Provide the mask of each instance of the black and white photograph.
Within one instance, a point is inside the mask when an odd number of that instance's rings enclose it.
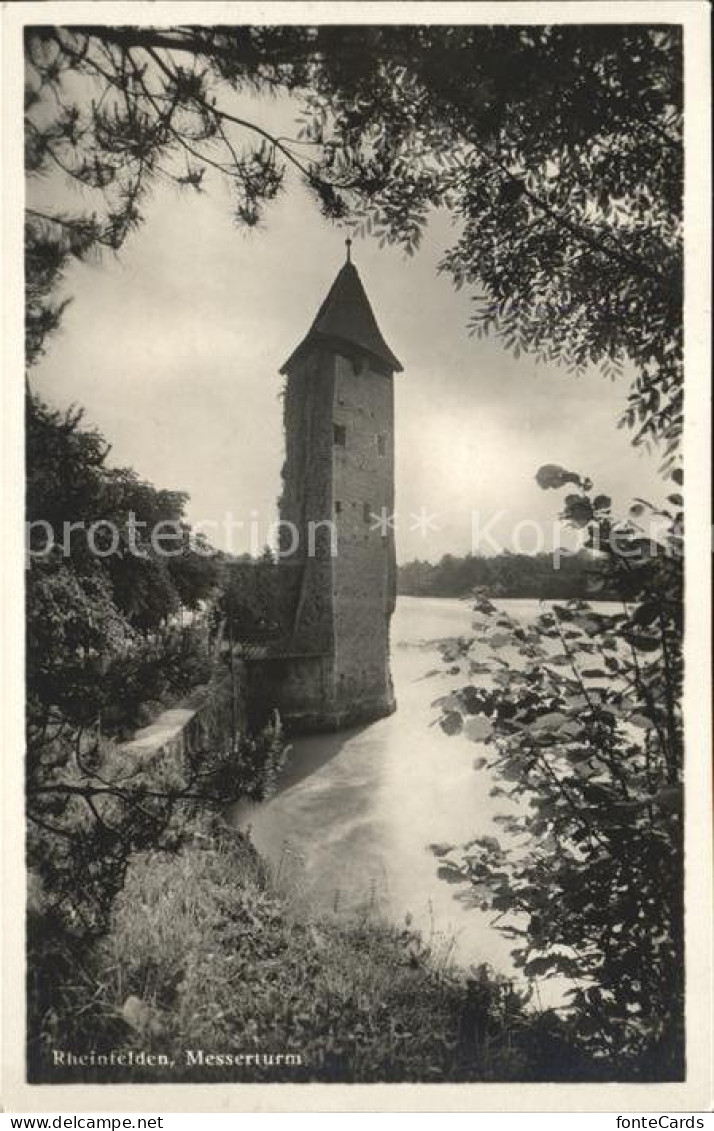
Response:
[[[116,1086],[215,1085],[362,1085],[509,1086],[509,1096],[533,1085],[638,1085],[654,1105],[661,1084],[690,1111],[711,1082],[711,810],[707,441],[708,140],[697,132],[693,38],[706,45],[706,4],[538,4],[477,4],[22,4],[17,136],[25,151],[15,201],[25,269],[4,286],[17,302],[22,372],[6,368],[24,471],[17,485],[23,555],[13,607],[25,626],[7,662],[23,723],[5,752],[22,778],[12,841],[23,862],[11,906],[23,949],[11,979],[23,1005],[8,1040],[25,1088],[55,1110],[54,1089],[91,1087],[96,1110]]]

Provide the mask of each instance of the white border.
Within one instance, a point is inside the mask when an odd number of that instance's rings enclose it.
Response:
[[[712,924],[714,905],[712,897],[711,636],[709,447],[710,391],[711,170],[710,166],[709,7],[705,0],[608,2],[342,3],[98,3],[82,0],[74,3],[7,3],[2,10],[3,308],[4,338],[2,386],[4,539],[0,561],[3,602],[2,694],[5,777],[4,818],[3,1079],[2,1106],[11,1111],[196,1111],[410,1111],[591,1112],[706,1111],[712,1108]],[[682,23],[685,37],[686,253],[685,280],[686,387],[684,452],[687,532],[685,709],[688,761],[686,788],[687,1078],[686,1084],[608,1085],[503,1084],[473,1085],[27,1085],[24,1081],[24,874],[22,676],[22,449],[21,426],[23,384],[22,279],[22,25],[33,22],[114,24],[309,23]]]

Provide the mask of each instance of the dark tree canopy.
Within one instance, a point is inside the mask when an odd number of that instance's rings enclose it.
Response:
[[[614,377],[627,360],[637,368],[624,418],[637,442],[662,441],[666,466],[674,457],[682,420],[682,89],[681,30],[675,26],[384,26],[317,27],[30,28],[27,33],[27,168],[36,177],[51,172],[90,189],[93,200],[85,212],[40,207],[28,211],[28,358],[36,358],[62,314],[56,286],[69,262],[102,247],[117,249],[141,221],[141,204],[155,183],[168,180],[199,192],[216,172],[233,183],[236,222],[254,226],[294,172],[308,185],[326,216],[414,253],[432,210],[444,207],[456,218],[454,243],[444,251],[440,268],[473,294],[472,332],[497,334],[509,349],[580,370],[593,363]],[[242,114],[240,94],[290,95],[296,121],[295,137],[276,137]]]
[[[195,610],[214,588],[218,577],[217,555],[190,530],[184,516],[186,493],[158,489],[140,479],[131,469],[106,467],[109,446],[98,432],[81,427],[82,411],[71,409],[60,413],[34,396],[28,396],[26,403],[28,562],[27,580],[28,658],[38,669],[115,650],[136,635],[157,628],[182,606]]]

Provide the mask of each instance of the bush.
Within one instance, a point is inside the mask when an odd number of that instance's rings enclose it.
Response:
[[[476,600],[476,639],[452,645],[446,657],[454,669],[482,677],[478,686],[470,682],[439,701],[444,729],[487,745],[487,754],[474,765],[491,769],[499,783],[492,793],[512,802],[498,819],[506,838],[478,837],[450,856],[439,848],[443,878],[469,883],[473,903],[498,912],[500,927],[519,943],[513,955],[527,976],[562,975],[574,981],[572,1029],[580,1045],[603,1063],[611,1062],[622,1079],[682,1079],[684,1001],[681,678],[682,576],[678,511],[657,513],[669,523],[659,542],[644,538],[637,523],[613,524],[606,496],[591,497],[589,483],[558,468],[542,468],[545,487],[578,481],[583,493],[566,497],[564,518],[587,531],[607,563],[617,590],[625,595],[623,606],[596,610],[581,600],[554,606],[523,626],[479,594]]]

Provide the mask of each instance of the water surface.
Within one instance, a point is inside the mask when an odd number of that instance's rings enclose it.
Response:
[[[370,904],[393,922],[409,921],[435,944],[452,939],[454,958],[465,964],[486,962],[505,973],[511,973],[510,948],[514,945],[492,926],[493,915],[466,907],[455,898],[460,889],[437,878],[438,861],[428,847],[432,843],[459,843],[479,835],[499,835],[492,817],[504,811],[504,801],[489,796],[494,783],[487,770],[474,770],[473,762],[484,750],[461,736],[449,737],[434,723],[439,713],[432,705],[434,699],[462,681],[446,675],[437,641],[471,632],[470,604],[457,599],[400,598],[392,623],[392,671],[398,704],[395,715],[343,733],[297,738],[275,796],[260,806],[239,805],[234,817],[239,826],[250,829],[256,848],[271,861],[282,883],[311,909],[342,914]],[[538,611],[538,601],[511,600],[498,602],[511,613],[530,620]]]

